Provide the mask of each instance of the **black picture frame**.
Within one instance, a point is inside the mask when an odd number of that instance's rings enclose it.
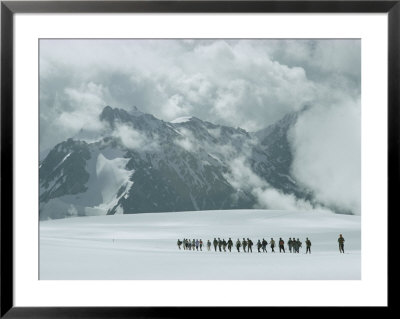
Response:
[[[261,12],[278,13],[388,13],[388,169],[388,225],[393,225],[393,215],[397,213],[397,201],[399,185],[399,159],[400,129],[399,123],[400,89],[400,0],[392,1],[369,1],[361,0],[359,1],[1,1],[1,221],[1,306],[0,317],[11,318],[152,318],[203,317],[208,314],[223,316],[244,315],[248,316],[259,312],[270,315],[277,315],[282,311],[277,308],[218,308],[164,307],[160,308],[130,307],[15,307],[13,301],[13,154],[13,21],[15,13],[120,13],[124,12],[177,13],[222,13],[226,12],[251,13]],[[309,315],[309,309],[290,307],[290,311],[296,311],[298,315]],[[343,309],[338,307],[330,309],[331,313],[339,315]],[[392,303],[389,294],[388,307],[379,308],[388,311]],[[390,253],[390,231],[387,241]],[[316,308],[322,312],[326,314],[326,308]],[[390,261],[388,254],[388,266]]]

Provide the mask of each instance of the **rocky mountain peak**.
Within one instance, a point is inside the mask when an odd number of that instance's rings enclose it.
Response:
[[[252,135],[242,129],[214,124],[195,117],[182,118],[168,123],[142,112],[136,107],[127,110],[105,106],[100,115],[100,119],[110,125],[111,130],[105,130],[101,143],[94,142],[80,143],[79,139],[68,140],[56,146],[43,161],[39,170],[40,180],[40,219],[68,217],[72,214],[83,216],[94,214],[103,214],[188,211],[193,210],[235,209],[253,208],[256,203],[252,190],[238,188],[238,182],[232,179],[231,169],[235,170],[233,159],[237,157],[245,157],[249,170],[273,187],[283,192],[302,198],[306,196],[291,176],[290,167],[292,159],[290,146],[287,140],[287,131],[295,124],[297,115],[293,114],[284,118],[269,128]],[[121,143],[109,143],[117,138],[121,138]],[[118,127],[125,123],[127,127]]]
[[[142,116],[147,114],[138,109],[136,106],[133,106],[131,110],[129,111],[119,108],[112,108],[111,106],[107,105],[102,111],[100,115],[100,120],[103,121],[107,122],[113,127],[116,121],[118,121],[122,123],[131,122],[133,118]]]

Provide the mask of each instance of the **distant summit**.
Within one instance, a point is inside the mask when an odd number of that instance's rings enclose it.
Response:
[[[145,113],[141,112],[135,105],[130,112],[123,109],[117,108],[113,108],[109,106],[106,106],[102,111],[100,115],[100,120],[103,121],[108,122],[113,127],[116,121],[120,121],[122,123],[130,122],[132,119],[132,117],[137,117],[145,115]]]

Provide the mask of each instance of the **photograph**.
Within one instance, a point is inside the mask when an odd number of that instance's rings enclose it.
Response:
[[[361,280],[361,46],[362,40],[355,38],[270,39],[266,38],[42,38],[38,40],[39,96],[39,159],[38,176],[39,280]]]

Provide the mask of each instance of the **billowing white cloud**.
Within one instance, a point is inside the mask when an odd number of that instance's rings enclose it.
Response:
[[[178,138],[174,140],[175,144],[181,147],[185,150],[189,152],[195,152],[199,150],[200,146],[200,144],[198,140],[193,136],[192,132],[184,128],[180,128],[178,132],[182,135]]]
[[[265,209],[287,210],[306,211],[317,210],[319,211],[332,212],[331,210],[321,207],[321,205],[314,205],[305,200],[296,198],[293,194],[286,194],[274,188],[266,181],[254,173],[246,161],[246,157],[242,155],[229,162],[229,172],[225,174],[225,178],[239,191],[246,191],[251,193],[256,198],[257,202],[254,208]]]
[[[68,104],[68,108],[61,112],[55,120],[55,124],[72,132],[75,132],[83,127],[86,130],[95,130],[99,129],[101,125],[98,120],[99,116],[99,106],[104,105],[104,101],[103,97],[105,89],[103,87],[92,82],[82,84],[79,88],[65,88],[64,91],[65,102]]]
[[[61,113],[71,112],[69,99],[73,98],[74,92],[79,92],[81,96],[74,96],[82,111],[90,105],[90,109],[98,112],[106,105],[128,109],[134,104],[144,111],[164,120],[169,121],[181,116],[195,116],[212,122],[239,127],[252,131],[264,128],[291,111],[297,110],[314,99],[318,90],[318,85],[309,79],[302,64],[289,66],[271,57],[274,49],[281,47],[268,40],[197,40],[193,41],[173,40],[40,40],[41,110],[44,115],[41,124],[44,134],[48,125],[59,117]],[[53,135],[51,139],[42,136],[43,147],[49,147],[57,137]],[[61,140],[67,136],[62,128],[58,134]],[[95,100],[96,91],[88,86],[100,88]],[[91,94],[92,99],[88,96],[83,94]],[[79,126],[80,120],[74,125]]]
[[[243,156],[238,157],[229,162],[230,167],[230,171],[224,176],[236,189],[250,191],[257,188],[264,188],[268,186],[268,184],[253,172],[246,162],[246,158]]]
[[[303,113],[290,133],[290,138],[294,156],[292,167],[293,175],[302,183],[313,191],[317,199],[325,204],[335,206],[343,210],[359,214],[361,210],[361,113],[360,100],[348,100],[325,106],[315,106]]]
[[[115,129],[112,132],[113,136],[121,141],[121,142],[127,149],[134,150],[140,150],[145,151],[154,150],[158,149],[159,145],[158,143],[158,139],[153,137],[154,138],[150,139],[146,136],[129,125],[120,123],[116,125]]]
[[[254,188],[253,192],[256,197],[258,201],[257,208],[277,209],[282,210],[312,210],[313,208],[311,204],[301,199],[296,198],[293,194],[285,194],[273,188],[267,188],[263,189],[259,188]]]

